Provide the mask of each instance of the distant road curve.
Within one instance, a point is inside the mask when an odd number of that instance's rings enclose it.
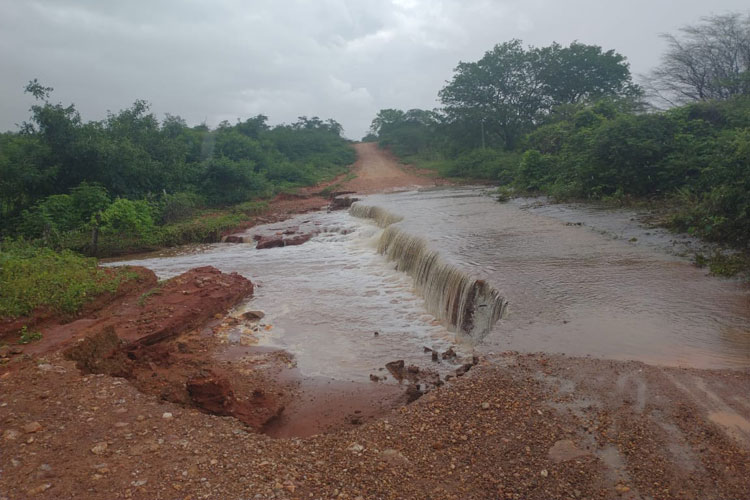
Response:
[[[444,180],[436,177],[433,172],[418,170],[400,165],[396,159],[389,153],[378,148],[376,143],[359,143],[354,145],[358,158],[352,170],[358,177],[343,184],[345,190],[366,194],[440,185],[448,183]]]

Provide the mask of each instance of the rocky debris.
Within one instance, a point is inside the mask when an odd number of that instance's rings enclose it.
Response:
[[[107,451],[108,447],[108,443],[106,442],[100,442],[96,444],[90,449],[90,450],[92,454],[97,455],[101,455],[105,453]]]
[[[6,429],[3,433],[3,439],[7,441],[11,441],[15,440],[20,436],[20,432],[14,429]]]
[[[381,377],[378,376],[374,374],[370,374],[369,377],[371,381],[375,382],[379,382],[382,380]]]
[[[256,249],[263,249],[276,248],[285,246],[284,238],[280,235],[272,235],[270,236],[260,236],[257,240]]]
[[[388,370],[395,379],[400,382],[405,378],[406,374],[404,360],[399,360],[390,362],[385,365]]]
[[[285,236],[284,234],[264,235],[255,235],[254,238],[257,242],[256,245],[256,249],[265,249],[299,245],[303,244],[310,240],[315,234],[311,232],[309,233],[293,234]]]
[[[314,236],[311,232],[307,234],[299,234],[285,238],[284,239],[284,246],[292,246],[304,244],[308,241]]]
[[[261,390],[254,391],[251,398],[247,401],[238,400],[226,375],[218,374],[212,371],[207,371],[187,381],[187,390],[195,406],[209,413],[222,416],[232,416],[252,427],[258,429],[280,415],[284,407],[273,398],[267,396],[265,392]]]
[[[471,363],[466,363],[457,368],[455,371],[456,376],[460,377],[467,373],[474,365]]]
[[[39,422],[35,421],[24,425],[23,429],[25,433],[30,434],[40,432],[43,428],[43,427]]]
[[[242,314],[242,318],[249,321],[256,321],[264,318],[266,314],[262,311],[248,311]]]
[[[400,466],[409,465],[410,461],[399,451],[395,449],[390,448],[383,450],[380,454],[380,459],[392,465]]]
[[[117,336],[114,325],[108,325],[102,330],[83,339],[77,344],[63,351],[66,357],[76,362],[76,367],[85,373],[107,373],[117,376],[124,376],[127,372],[123,365],[128,363],[125,353],[119,350],[125,343]]]
[[[352,452],[357,453],[364,451],[365,447],[357,443],[352,443],[347,449]]]
[[[359,198],[345,196],[343,197],[336,197],[332,198],[328,208],[329,211],[348,209],[354,202],[359,201]]]
[[[556,463],[559,463],[583,457],[590,455],[590,453],[577,447],[570,439],[558,440],[549,451],[548,453],[550,460]]]
[[[407,402],[412,402],[428,391],[433,387],[438,387],[444,384],[439,374],[433,370],[421,368],[415,365],[405,366],[404,360],[397,360],[387,363],[385,366],[394,378],[400,383],[406,379],[409,383],[406,392]],[[377,376],[370,375],[371,380],[376,381]]]
[[[103,375],[83,375],[58,354],[48,356],[47,363],[67,368],[65,373],[38,370],[33,362],[26,362],[1,380],[0,422],[3,434],[16,429],[16,438],[2,441],[0,488],[10,498],[34,498],[27,492],[44,484],[52,484],[39,498],[247,498],[300,498],[405,498],[441,500],[471,498],[529,499],[692,498],[750,498],[750,468],[746,447],[706,418],[702,404],[675,384],[698,391],[697,383],[729,402],[750,390],[750,373],[739,370],[690,370],[581,358],[509,354],[490,358],[453,383],[427,393],[416,402],[341,432],[328,432],[301,439],[274,439],[248,432],[240,421],[174,405],[157,394],[145,395],[129,383]],[[592,454],[558,462],[549,453],[567,440]],[[638,383],[647,384],[647,409],[639,414]],[[23,424],[35,421],[44,425],[44,430],[34,435],[22,434]],[[616,454],[617,469],[597,453]],[[108,445],[100,456],[90,450],[103,441]],[[201,353],[204,345],[190,337],[191,349]],[[228,376],[237,399],[241,393],[234,378]],[[747,419],[748,413],[740,404],[734,409]],[[354,407],[345,411],[348,420],[356,416]],[[162,419],[164,412],[173,413],[175,419]],[[122,421],[130,425],[120,429],[113,424]],[[373,392],[386,386],[372,384]],[[575,385],[574,393],[564,388]]]
[[[191,399],[196,406],[210,413],[226,416],[231,414],[232,407],[237,404],[237,401],[228,379],[225,377],[209,371],[193,377],[188,380],[186,386]]]
[[[415,401],[424,395],[424,390],[423,392],[420,384],[409,384],[405,392],[406,399],[407,403],[411,403]]]
[[[257,431],[281,413],[284,406],[279,398],[267,396],[251,377],[244,376],[240,373],[230,376],[228,372],[219,369],[217,361],[205,354],[206,345],[210,345],[210,340],[195,333],[191,339],[178,336],[217,317],[253,291],[252,283],[237,274],[226,275],[213,268],[198,268],[170,280],[160,287],[159,301],[147,304],[134,310],[119,323],[108,324],[102,329],[92,333],[64,351],[65,357],[76,362],[76,367],[84,373],[103,374],[127,378],[141,391],[157,395],[163,399],[222,416],[233,416]],[[244,318],[262,318],[262,311],[247,312]],[[229,323],[240,323],[240,318],[233,318]],[[143,328],[132,328],[141,324]]]
[[[443,352],[441,356],[443,360],[451,360],[456,358],[457,356],[456,352],[454,351],[453,347],[450,347],[449,349],[444,352]]]

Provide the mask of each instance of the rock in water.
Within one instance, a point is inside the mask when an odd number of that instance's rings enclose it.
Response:
[[[404,360],[398,360],[390,362],[385,365],[388,370],[394,377],[398,381],[402,381],[405,377],[405,371]]]

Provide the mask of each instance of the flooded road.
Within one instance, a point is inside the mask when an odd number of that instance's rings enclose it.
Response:
[[[708,368],[744,368],[750,366],[750,291],[741,283],[713,278],[674,254],[671,234],[639,227],[624,211],[595,211],[563,206],[529,207],[528,199],[501,204],[478,188],[447,188],[367,196],[361,203],[380,207],[404,218],[393,226],[422,239],[445,260],[470,276],[487,281],[510,303],[505,317],[499,320],[480,344],[459,346],[460,353],[505,351],[546,352],[643,361],[654,364]],[[248,242],[255,231],[277,232],[293,226],[314,227],[319,234],[303,245],[257,250],[252,243],[207,245],[164,257],[153,256],[126,261],[153,269],[163,279],[197,266],[212,265],[226,272],[238,272],[256,283],[256,295],[239,310],[261,310],[266,313],[258,344],[286,349],[294,355],[302,375],[361,381],[394,359],[425,365],[423,346],[445,349],[455,342],[453,333],[429,313],[410,276],[395,270],[395,265],[376,252],[383,230],[371,220],[354,218],[346,212],[320,213],[302,215],[286,222],[248,230]]]
[[[510,303],[507,319],[498,322],[481,349],[500,350],[540,351],[620,359],[632,359],[656,364],[709,368],[750,366],[750,294],[746,285],[710,277],[671,250],[687,244],[672,245],[675,237],[664,230],[640,228],[629,212],[554,205],[528,208],[528,199],[501,204],[479,190],[468,188],[372,196],[366,203],[378,205],[405,217],[401,224],[404,230],[424,238],[449,261],[498,288]]]

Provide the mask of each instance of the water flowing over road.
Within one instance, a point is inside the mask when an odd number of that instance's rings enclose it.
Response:
[[[162,277],[170,277],[197,266],[212,265],[226,272],[239,272],[259,285],[254,297],[245,305],[246,309],[263,309],[271,329],[263,333],[260,344],[283,348],[294,354],[304,374],[365,381],[370,374],[392,359],[419,360],[422,345],[444,349],[454,341],[452,324],[427,307],[412,278],[394,268],[399,267],[378,252],[385,226],[415,237],[465,275],[483,280],[508,300],[508,313],[477,346],[462,337],[464,353],[515,350],[638,360],[660,365],[711,368],[741,368],[750,366],[750,296],[746,287],[736,282],[718,279],[648,242],[669,236],[658,230],[641,228],[633,221],[631,231],[642,236],[637,242],[613,237],[606,230],[622,226],[623,212],[580,213],[585,225],[566,221],[577,214],[574,209],[528,211],[523,201],[499,204],[481,188],[443,188],[366,196],[359,204],[378,207],[403,219],[381,220],[356,218],[344,211],[301,215],[283,223],[250,229],[245,238],[249,242],[255,232],[282,232],[288,227],[308,226],[318,233],[306,245],[256,250],[252,243],[212,245],[170,257],[130,261],[153,269]]]

